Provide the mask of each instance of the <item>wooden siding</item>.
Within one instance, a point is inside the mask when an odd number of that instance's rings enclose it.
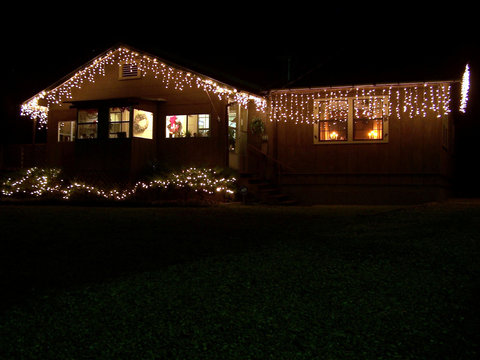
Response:
[[[188,88],[178,91],[171,83],[169,87],[152,75],[128,80],[119,79],[118,65],[108,65],[104,76],[98,76],[94,83],[85,83],[82,88],[72,90],[72,102],[98,100],[131,98],[140,99],[138,108],[154,113],[153,140],[136,138],[120,139],[98,139],[59,143],[57,136],[58,122],[76,120],[77,112],[68,102],[50,107],[47,140],[49,166],[61,167],[72,172],[87,174],[104,173],[133,180],[154,164],[175,168],[190,166],[227,166],[226,109],[226,102],[209,96],[202,89]],[[166,115],[197,114],[200,113],[210,114],[210,122],[211,130],[210,137],[202,138],[186,138],[168,139],[165,135]]]
[[[369,203],[396,202],[413,203],[443,199],[448,194],[452,172],[453,124],[451,116],[444,115],[449,123],[450,147],[445,149],[442,132],[442,123],[445,119],[429,112],[426,117],[418,116],[411,118],[404,116],[397,118],[396,114],[389,117],[388,143],[359,143],[313,144],[313,125],[278,122],[268,122],[267,126],[269,155],[283,165],[283,171],[277,180],[283,191],[305,203]]]

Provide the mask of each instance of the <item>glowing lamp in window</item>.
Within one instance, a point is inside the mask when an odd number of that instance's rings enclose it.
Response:
[[[339,136],[337,132],[335,131],[334,131],[330,133],[329,138],[332,140],[338,140],[338,136]]]

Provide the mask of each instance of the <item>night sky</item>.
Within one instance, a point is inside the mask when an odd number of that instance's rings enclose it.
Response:
[[[269,88],[365,84],[391,82],[459,79],[466,62],[478,64],[479,41],[475,39],[473,9],[448,7],[433,10],[425,6],[403,3],[383,7],[345,4],[313,7],[310,3],[293,7],[270,4],[264,9],[257,9],[259,2],[245,2],[234,8],[221,3],[212,7],[176,4],[169,6],[135,8],[135,4],[104,10],[93,9],[91,5],[84,4],[54,13],[44,5],[34,5],[27,10],[15,5],[10,15],[16,20],[12,25],[2,24],[4,75],[2,94],[2,136],[0,140],[4,142],[21,142],[26,140],[20,135],[30,124],[18,117],[19,104],[109,48],[120,43],[129,45],[248,90],[260,91]]]

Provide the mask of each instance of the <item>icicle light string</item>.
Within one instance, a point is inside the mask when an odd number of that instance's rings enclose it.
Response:
[[[198,88],[210,93],[216,94],[220,100],[230,99],[246,107],[250,101],[253,101],[258,111],[265,112],[267,104],[264,98],[231,88],[218,83],[213,80],[199,76],[184,70],[177,69],[167,65],[155,58],[137,53],[126,48],[119,48],[109,52],[103,56],[96,59],[91,64],[80,70],[67,80],[55,88],[40,93],[21,105],[21,115],[37,120],[40,128],[46,126],[49,109],[51,105],[61,105],[63,101],[72,99],[72,90],[80,89],[87,83],[94,83],[99,76],[105,76],[107,66],[116,64],[120,67],[124,64],[136,64],[142,75],[153,74],[154,78],[160,79],[165,87],[172,87],[176,90],[182,91],[186,88]],[[38,105],[41,100],[46,101],[46,106]]]
[[[269,103],[269,121],[310,124],[320,120],[320,116],[314,111],[315,101],[325,102],[324,111],[329,117],[336,116],[343,117],[345,109],[340,109],[348,99],[353,97],[358,105],[360,98],[364,100],[363,105],[368,107],[369,116],[374,116],[379,103],[377,99],[381,95],[385,100],[385,115],[395,115],[399,119],[404,114],[411,118],[421,116],[426,118],[429,111],[438,117],[448,114],[450,110],[450,84],[441,84],[407,85],[382,87],[380,95],[379,88],[366,90],[365,87],[339,90],[335,89],[326,89],[307,92],[296,92],[292,90],[284,92],[273,92],[267,99],[221,85],[210,79],[199,76],[184,70],[176,69],[152,57],[143,55],[126,48],[118,48],[93,61],[90,65],[79,71],[70,78],[60,85],[50,90],[39,93],[21,106],[21,114],[36,120],[39,127],[45,126],[47,122],[49,106],[54,105],[61,105],[62,101],[72,99],[72,91],[83,87],[85,83],[94,83],[97,77],[106,75],[106,66],[117,64],[119,66],[130,63],[135,63],[142,75],[153,74],[154,78],[159,79],[165,87],[181,91],[187,88],[197,88],[218,96],[219,99],[230,99],[245,107],[252,100],[255,104],[257,111],[265,112]],[[467,68],[462,90],[462,104],[461,111],[465,108],[468,94],[468,68]],[[46,102],[46,106],[40,105],[40,101]]]
[[[425,118],[429,116],[441,117],[450,113],[450,96],[451,86],[447,84],[427,84],[419,85],[392,86],[373,89],[357,88],[338,90],[323,89],[311,91],[296,92],[294,90],[271,93],[268,100],[270,105],[269,121],[285,122],[299,124],[311,124],[323,119],[345,119],[348,115],[348,99],[354,99],[354,113],[357,117],[362,110],[362,115],[372,119],[377,117],[380,112],[387,116],[394,116],[399,120],[404,114],[410,118],[419,117]]]

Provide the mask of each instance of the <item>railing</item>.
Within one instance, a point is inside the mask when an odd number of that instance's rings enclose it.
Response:
[[[0,169],[5,170],[14,170],[36,166],[46,166],[46,144],[5,144],[1,146],[0,155]]]
[[[252,171],[252,164],[254,169],[254,172],[257,172],[260,177],[270,180],[277,184],[280,174],[286,172],[295,172],[295,169],[276,159],[252,144],[248,144],[247,148],[249,152],[256,155],[256,157],[259,161],[255,164],[252,163],[249,156],[249,166]]]

